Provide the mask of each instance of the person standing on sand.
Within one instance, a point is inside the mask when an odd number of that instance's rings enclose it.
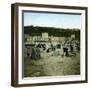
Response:
[[[36,56],[37,60],[41,58],[41,54],[40,49],[38,46],[36,49]]]
[[[37,60],[35,59],[37,59],[36,52],[36,47],[32,47],[31,55],[31,59]]]
[[[66,52],[66,46],[64,42],[63,47],[63,56],[65,56]]]
[[[66,42],[66,44],[65,47],[66,45],[65,50],[65,54],[66,52],[65,56],[68,56],[68,44]]]

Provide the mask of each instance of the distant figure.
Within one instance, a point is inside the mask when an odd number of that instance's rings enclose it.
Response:
[[[66,46],[64,42],[63,47],[63,56],[65,56],[66,52]]]
[[[50,51],[49,47],[46,51],[48,54]]]
[[[39,48],[36,48],[36,58],[37,60],[41,58],[41,53]]]
[[[66,49],[67,48],[63,47],[63,55],[65,56]]]
[[[68,56],[68,45],[65,43],[63,47],[63,54],[64,56]]]
[[[29,56],[29,53],[27,53],[27,56]]]
[[[81,45],[77,44],[77,50],[80,51],[80,46]]]
[[[37,60],[41,58],[41,54],[40,49],[39,47],[33,47],[31,53],[31,59]]]
[[[37,55],[36,50],[36,49],[37,48],[33,47],[31,53],[31,59],[32,59],[36,60],[37,58],[36,53]]]
[[[52,43],[51,46],[52,52],[54,49],[54,47]]]
[[[45,49],[46,51],[46,45],[44,44],[42,46],[44,51]]]
[[[60,49],[61,49],[61,44],[57,44],[57,48]]]
[[[70,43],[70,52],[73,52],[73,47]]]
[[[66,54],[64,55],[68,56],[68,48],[66,46],[66,51],[65,49]]]

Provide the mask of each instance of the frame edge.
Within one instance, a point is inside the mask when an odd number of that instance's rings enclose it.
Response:
[[[57,5],[51,5],[39,4],[25,3],[13,3],[15,4],[11,4],[11,86],[17,87],[21,87],[26,86],[24,87],[29,86],[40,86],[44,85],[42,86],[49,85],[58,85],[62,84],[60,85],[65,84],[72,84],[76,83],[74,84],[83,83],[88,83],[88,64],[87,66],[88,62],[88,57],[87,59],[88,55],[88,49],[87,51],[88,45],[88,8],[86,7],[70,6],[63,6],[59,5],[61,6]],[[14,16],[16,12],[15,9],[16,8],[19,6],[28,6],[43,7],[48,7],[49,9],[49,7],[53,8],[51,7],[56,8],[65,8],[72,9],[70,8],[76,9],[85,10],[86,15],[85,19],[86,17],[85,26],[86,24],[85,30],[86,28],[86,48],[85,46],[86,50],[86,70],[85,68],[86,72],[85,76],[86,74],[85,80],[81,81],[78,81],[74,82],[76,81],[61,82],[54,82],[50,83],[46,82],[48,83],[43,83],[29,84],[18,84],[18,76],[17,78],[18,72],[16,75],[15,73],[19,71],[15,71],[19,68],[15,66],[17,66],[19,65],[16,65],[17,61],[17,59],[15,62],[15,56],[13,55],[16,55],[14,51],[15,50],[14,46],[14,44],[16,45],[15,47],[17,46],[15,43],[18,41],[16,41],[14,42],[15,38],[18,39],[18,36],[17,38],[15,37],[19,35],[16,35],[14,31],[15,31],[15,25],[17,29],[17,26],[15,22],[17,22],[15,20],[15,16]]]

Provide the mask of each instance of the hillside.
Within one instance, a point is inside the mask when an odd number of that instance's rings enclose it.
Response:
[[[60,28],[50,27],[46,27],[32,26],[25,26],[24,29],[24,34],[29,34],[31,36],[38,36],[42,34],[43,32],[47,32],[49,36],[53,36],[64,37],[69,37],[72,35],[70,34],[75,34],[76,39],[79,40],[80,40],[80,30],[78,29],[68,29]]]

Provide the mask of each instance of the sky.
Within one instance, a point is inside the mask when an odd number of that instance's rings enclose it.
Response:
[[[81,25],[81,15],[77,14],[64,14],[60,13],[60,14],[46,13],[41,13],[37,12],[39,13],[35,12],[24,12],[24,26],[31,26],[29,25],[37,26],[46,27],[50,27],[65,28],[76,28],[80,29]]]

